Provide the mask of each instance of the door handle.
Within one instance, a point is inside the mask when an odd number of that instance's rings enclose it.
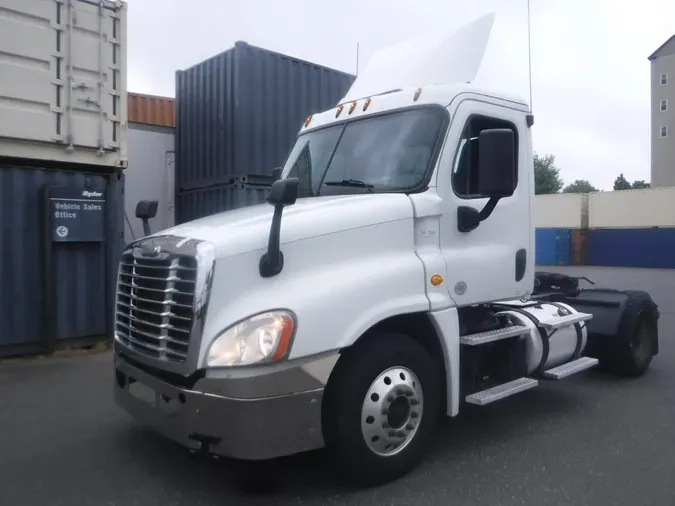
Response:
[[[522,280],[525,274],[527,262],[527,249],[521,248],[516,252],[515,257],[515,279],[517,283]]]

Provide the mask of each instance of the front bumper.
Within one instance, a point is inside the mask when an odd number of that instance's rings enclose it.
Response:
[[[115,399],[118,404],[143,424],[188,448],[233,458],[252,460],[268,459],[314,449],[324,446],[321,428],[321,402],[324,388],[258,398],[234,398],[176,386],[166,382],[133,365],[120,356],[115,355]],[[148,398],[141,398],[135,391],[141,384]],[[217,381],[228,382],[227,378]]]

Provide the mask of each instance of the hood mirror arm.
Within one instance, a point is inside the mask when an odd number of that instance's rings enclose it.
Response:
[[[281,220],[284,207],[294,204],[297,198],[299,180],[296,178],[285,178],[274,182],[267,200],[270,204],[274,205],[274,210],[269,234],[267,252],[261,257],[259,265],[259,272],[262,278],[267,278],[272,277],[277,275],[283,270],[284,260],[283,254],[280,249],[280,236]]]

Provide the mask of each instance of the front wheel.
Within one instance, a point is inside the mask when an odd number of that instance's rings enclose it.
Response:
[[[324,399],[323,426],[326,445],[339,467],[351,479],[367,485],[379,484],[396,479],[411,470],[422,456],[426,443],[436,427],[441,412],[442,394],[441,369],[422,346],[410,337],[396,334],[380,333],[368,336],[344,353],[340,359],[326,389]]]

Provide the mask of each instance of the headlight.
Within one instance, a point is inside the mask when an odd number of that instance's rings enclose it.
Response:
[[[215,339],[210,346],[205,363],[209,367],[247,365],[277,360],[283,358],[288,351],[294,328],[294,319],[290,313],[285,311],[271,311],[251,317],[229,328]]]

